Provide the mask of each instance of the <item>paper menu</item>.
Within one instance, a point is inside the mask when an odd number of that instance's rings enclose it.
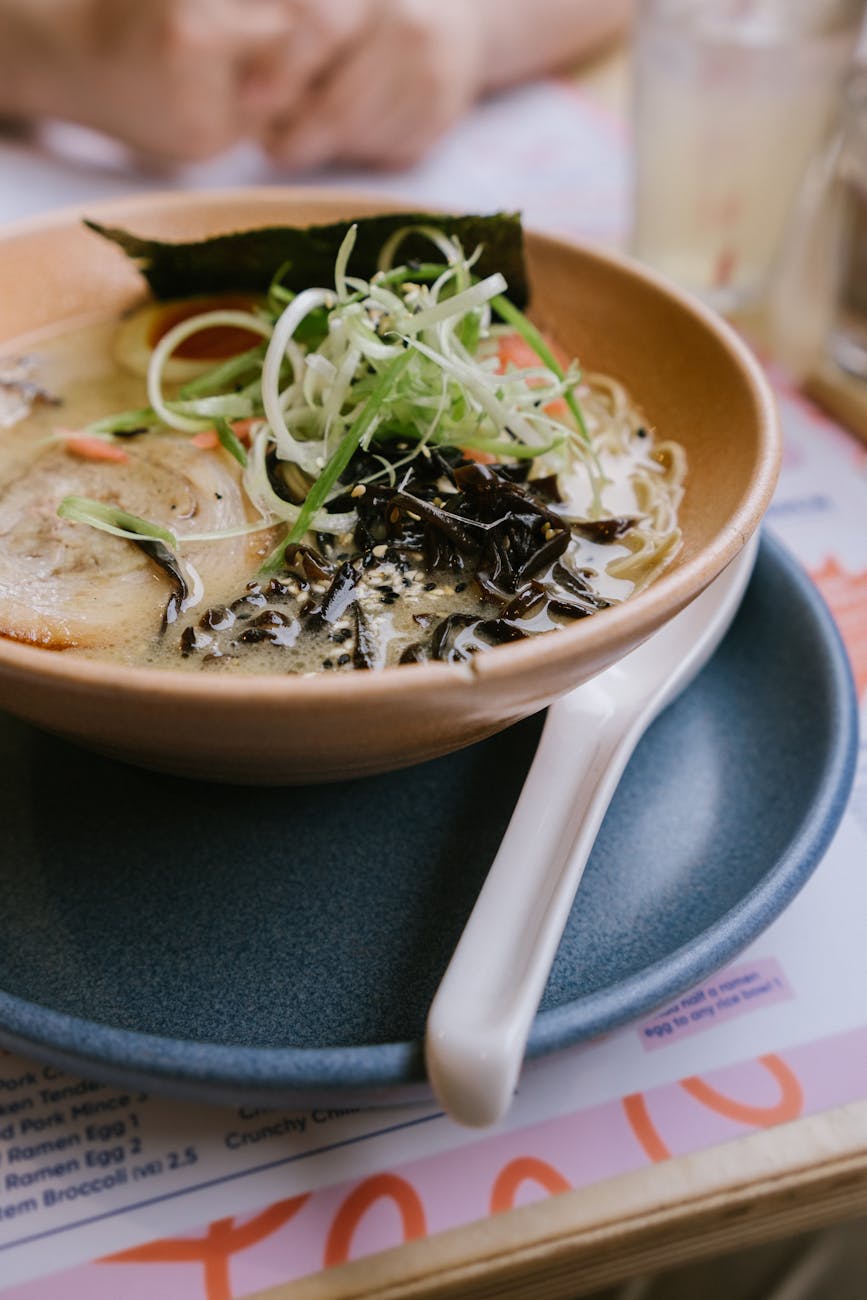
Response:
[[[867,1032],[861,1031],[681,1081],[536,1124],[531,1131],[493,1133],[456,1152],[446,1148],[311,1192],[286,1195],[250,1213],[226,1214],[192,1230],[176,1220],[163,1236],[74,1269],[5,1291],[10,1300],[39,1300],[59,1296],[76,1300],[132,1300],[160,1294],[174,1300],[217,1300],[296,1278],[423,1233],[433,1234],[569,1187],[586,1186],[604,1178],[826,1107],[848,1099],[840,1077],[867,1090]]]
[[[14,1057],[0,1057],[0,1279],[14,1300],[74,1297],[237,1295],[399,1240],[402,1234],[439,1231],[522,1199],[599,1178],[769,1122],[867,1094],[867,1017],[860,998],[867,970],[862,938],[867,890],[863,869],[867,839],[867,775],[863,763],[855,799],[827,858],[795,904],[729,969],[647,1023],[530,1065],[507,1123],[492,1136],[460,1131],[428,1106],[342,1114],[329,1111],[269,1114],[188,1106],[93,1085]],[[595,238],[618,238],[625,227],[625,152],[618,128],[568,87],[550,84],[527,88],[480,107],[423,167],[403,177],[331,176],[328,184],[370,187],[446,206],[523,207],[531,223]],[[867,624],[865,620],[867,455],[798,396],[780,387],[788,455],[770,522],[816,576],[841,620],[864,696],[867,691]],[[153,184],[125,171],[122,157],[103,155],[75,169],[47,153],[0,146],[0,208],[8,217],[61,202]],[[175,183],[208,186],[275,179],[254,153],[243,151],[207,168],[187,169]],[[88,1262],[126,1249],[133,1253],[111,1265]],[[401,1213],[377,1218],[376,1195]],[[825,955],[820,965],[808,961],[818,944]]]

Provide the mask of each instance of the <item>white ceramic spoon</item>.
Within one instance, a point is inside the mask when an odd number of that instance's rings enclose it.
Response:
[[[487,1126],[504,1117],[514,1093],[530,1029],[592,845],[625,766],[650,722],[684,689],[710,657],[730,625],[750,578],[758,543],[755,537],[710,587],[643,644],[602,674],[558,700],[549,710],[539,746],[503,840],[429,1011],[425,1044],[427,1072],[436,1097],[450,1117],[466,1125]]]

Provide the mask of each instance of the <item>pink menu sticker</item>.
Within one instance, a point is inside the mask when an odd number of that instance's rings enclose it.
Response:
[[[794,998],[794,994],[777,959],[767,958],[725,968],[709,980],[686,993],[677,1001],[640,1026],[638,1032],[645,1050],[652,1051],[723,1022],[760,1008]]]

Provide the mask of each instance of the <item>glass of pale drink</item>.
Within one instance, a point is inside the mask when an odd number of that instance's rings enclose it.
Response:
[[[634,89],[635,172],[633,247],[637,255],[725,312],[735,312],[762,302],[806,168],[827,135],[836,110],[842,77],[856,40],[866,0],[640,0],[636,33]]]

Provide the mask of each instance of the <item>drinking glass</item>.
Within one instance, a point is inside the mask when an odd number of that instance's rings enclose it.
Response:
[[[864,0],[640,0],[634,55],[634,124],[635,137],[634,252],[726,313],[750,307],[763,300],[799,186],[811,158],[822,144],[834,114],[842,80],[865,7]]]
[[[830,353],[842,368],[867,380],[867,62],[863,67],[847,86],[846,105],[838,178],[840,214],[837,303],[828,344]]]

